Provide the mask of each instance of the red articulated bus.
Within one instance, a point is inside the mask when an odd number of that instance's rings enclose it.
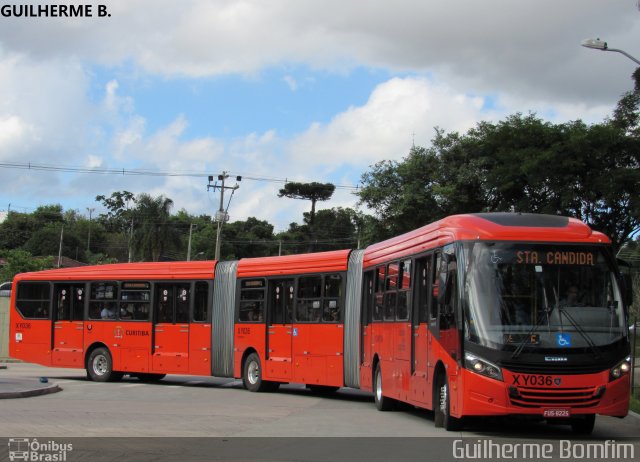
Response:
[[[241,378],[249,391],[275,390],[282,383],[301,383],[321,393],[351,387],[373,392],[377,409],[388,410],[396,400],[435,411],[435,424],[450,430],[458,428],[465,416],[526,415],[570,424],[577,433],[590,433],[597,414],[623,417],[628,413],[630,389],[630,346],[627,327],[627,306],[631,303],[629,286],[618,271],[608,238],[575,219],[548,215],[489,213],[453,216],[362,250],[351,250],[227,261],[117,264],[27,273],[15,276],[11,302],[11,357],[49,366],[86,368],[89,378],[98,381],[118,380],[125,374],[155,381],[171,373]]]

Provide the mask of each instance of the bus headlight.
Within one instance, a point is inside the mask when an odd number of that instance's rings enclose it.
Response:
[[[631,369],[631,357],[629,356],[623,360],[610,370],[610,380],[615,380],[620,378],[629,373]]]
[[[503,381],[503,377],[502,373],[501,368],[490,362],[476,356],[470,353],[465,353],[465,367],[469,370],[479,374],[496,380]]]

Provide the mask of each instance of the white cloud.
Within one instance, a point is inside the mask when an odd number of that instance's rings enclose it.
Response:
[[[407,154],[412,142],[425,146],[433,136],[434,125],[449,131],[465,131],[480,120],[496,120],[512,112],[533,110],[554,122],[577,118],[597,122],[609,113],[621,93],[630,88],[631,61],[614,53],[598,53],[578,47],[581,39],[599,35],[620,48],[635,47],[640,27],[633,1],[607,2],[600,0],[542,0],[526,3],[509,0],[429,0],[301,2],[297,0],[188,0],[177,2],[166,0],[109,1],[110,19],[59,21],[5,19],[0,33],[0,153],[0,159],[97,167],[120,166],[179,172],[231,173],[262,177],[355,183],[368,165],[383,159],[399,159]],[[351,69],[365,67],[423,77],[392,78],[376,87],[364,104],[348,108],[326,122],[318,121],[297,135],[285,138],[273,127],[227,140],[189,131],[189,113],[167,115],[171,122],[159,128],[150,125],[151,115],[136,112],[135,95],[123,95],[124,81],[151,74],[172,77],[210,76],[236,73],[253,75],[270,66],[300,66],[348,74]],[[202,178],[184,177],[119,177],[94,175],[67,181],[0,170],[4,191],[63,202],[65,198],[89,197],[120,189],[164,194],[192,213],[210,213],[218,207]],[[235,195],[231,213],[239,218],[254,216],[272,221],[281,229],[308,209],[307,202],[276,198],[281,184],[245,179]],[[95,84],[90,70],[95,63],[113,72],[107,83]],[[355,205],[349,192],[340,189],[326,207]],[[306,81],[286,69],[284,81],[292,92],[303,89]],[[88,95],[97,87],[99,93],[95,101]]]
[[[581,39],[597,35],[622,48],[635,46],[640,28],[634,0],[607,2],[600,0],[541,0],[526,3],[509,0],[458,0],[400,0],[389,2],[326,0],[322,2],[301,2],[297,0],[187,0],[179,2],[168,0],[114,1],[108,2],[112,18],[63,21],[26,21],[21,18],[5,19],[0,34],[0,42],[5,49],[44,59],[72,56],[109,66],[131,61],[153,74],[203,76],[234,73],[251,74],[271,65],[285,62],[302,63],[311,67],[337,70],[362,65],[405,71],[432,71],[456,88],[459,82],[478,91],[500,91],[566,101],[582,100],[603,102],[615,98],[626,88],[633,66],[621,56],[600,56],[579,46]]]
[[[416,144],[425,145],[432,138],[434,125],[449,131],[463,131],[474,125],[482,116],[486,117],[491,115],[482,111],[483,99],[462,94],[445,85],[435,84],[426,79],[410,78],[394,78],[376,87],[365,105],[351,108],[335,117],[326,125],[314,124],[304,133],[293,140],[290,147],[290,155],[304,171],[310,164],[336,170],[345,165],[364,167],[383,159],[397,159],[406,156],[415,136]]]

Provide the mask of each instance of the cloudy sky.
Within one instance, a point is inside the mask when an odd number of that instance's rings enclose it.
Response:
[[[640,56],[640,13],[636,0],[455,0],[180,0],[105,0],[110,18],[44,18],[0,16],[0,210],[31,211],[40,205],[54,203],[87,214],[86,207],[99,207],[94,196],[120,190],[168,196],[190,213],[212,213],[218,206],[218,194],[207,190],[207,176],[225,171],[244,177],[229,209],[232,221],[253,216],[270,221],[280,231],[310,207],[307,202],[276,198],[284,180],[331,182],[341,186],[326,207],[356,205],[353,189],[369,166],[383,159],[402,159],[413,144],[428,146],[436,128],[463,132],[481,120],[499,120],[512,113],[532,111],[553,122],[581,119],[597,123],[609,115],[621,94],[630,89],[634,63],[620,54],[580,48],[582,39],[600,37],[612,46]],[[153,175],[83,173],[92,169],[99,172],[110,170],[150,171]],[[0,5],[24,5],[26,1],[11,3],[3,0]]]

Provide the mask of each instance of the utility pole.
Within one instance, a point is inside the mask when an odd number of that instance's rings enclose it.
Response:
[[[92,212],[96,209],[94,208],[90,208],[88,207],[86,208],[89,213],[89,225],[88,234],[87,251],[89,254],[90,250],[91,228]]]
[[[191,251],[192,233],[192,232],[194,225],[195,224],[191,223],[190,226],[188,243],[187,256],[187,261],[190,261]]]
[[[128,244],[128,263],[132,263],[132,244],[133,228],[134,220],[132,216],[131,221]]]
[[[62,247],[63,243],[63,237],[64,225],[62,225],[61,230],[60,237],[59,250],[57,267],[60,268],[61,266]]]
[[[228,172],[223,171],[221,175],[218,175],[217,179],[221,182],[221,186],[216,182],[213,186],[210,182],[214,181],[214,176],[208,176],[209,183],[207,186],[207,190],[213,187],[213,190],[220,189],[220,205],[218,210],[215,215],[215,219],[217,223],[217,233],[214,259],[219,261],[220,257],[221,241],[221,236],[222,226],[224,222],[228,221],[228,214],[224,207],[224,192],[226,188],[232,190],[232,195],[239,187],[238,183],[232,187],[225,186],[225,179],[229,178]],[[240,182],[243,178],[240,176],[236,176],[236,181]]]

